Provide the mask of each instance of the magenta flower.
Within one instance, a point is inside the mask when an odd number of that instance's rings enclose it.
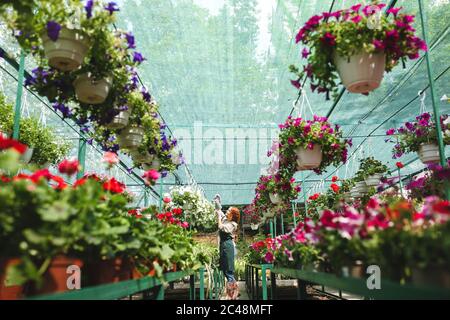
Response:
[[[301,88],[300,79],[296,79],[298,80],[291,80],[291,84],[296,88],[299,89]]]
[[[352,19],[351,17],[351,21],[355,23],[359,23],[362,19],[362,16],[358,15],[354,16]]]
[[[391,135],[395,134],[395,130],[396,129],[392,128],[386,131],[386,135]]]
[[[304,28],[301,28],[297,34],[296,37],[296,43],[300,43],[299,42],[304,40],[306,31]]]
[[[354,5],[350,7],[351,10],[355,12],[359,12],[360,8],[361,8],[362,4],[356,4],[358,5]]]
[[[398,13],[403,7],[399,7],[397,8],[391,8],[386,11],[386,12],[388,15],[392,13],[395,16],[393,17],[397,17]]]
[[[303,47],[302,54],[302,58],[305,58],[306,59],[310,53],[310,51],[305,47],[304,49]]]
[[[329,46],[334,46],[336,43],[336,37],[329,32],[326,32],[324,36],[319,39],[325,44]]]
[[[268,251],[265,255],[265,257],[264,258],[267,263],[273,263],[274,261],[274,256],[272,252]]]
[[[385,46],[384,42],[376,39],[373,40],[373,45],[375,46],[376,50],[382,51],[385,50],[386,46]]]

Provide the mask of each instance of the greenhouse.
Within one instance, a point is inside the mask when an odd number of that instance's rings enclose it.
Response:
[[[0,300],[190,300],[192,305],[202,300],[261,300],[323,300],[450,299],[450,43],[450,0],[0,0]]]

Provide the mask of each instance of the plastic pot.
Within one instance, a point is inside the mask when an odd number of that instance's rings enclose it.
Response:
[[[351,197],[357,199],[355,198],[360,198],[361,196],[361,194],[359,190],[356,186],[355,186],[351,188],[350,193]]]
[[[20,259],[16,258],[0,258],[0,300],[17,300],[23,298],[23,286],[17,285],[9,284],[6,278],[6,273],[8,268],[12,266],[20,264]]]
[[[142,153],[137,152],[137,150],[134,151],[130,153],[132,158],[135,163],[140,163],[138,164],[144,163],[147,161],[150,155],[148,152]]]
[[[321,146],[319,145],[315,145],[314,144],[313,149],[303,148],[301,147],[296,150],[297,162],[297,169],[300,170],[310,170],[319,167],[322,161],[322,153]]]
[[[144,129],[141,127],[129,126],[125,128],[124,128],[118,138],[119,146],[126,149],[130,150],[134,150],[138,148],[141,144],[144,136]]]
[[[90,75],[86,73],[81,75],[77,77],[73,84],[75,88],[75,92],[78,100],[83,103],[90,104],[99,104],[103,103],[106,99],[109,93],[113,81],[109,78],[105,78],[98,80],[94,80]]]
[[[386,56],[384,52],[380,53],[362,53],[351,56],[350,58],[341,56],[335,52],[333,57],[334,63],[340,76],[342,82],[348,91],[352,93],[365,93],[373,91],[379,87],[384,75]]]
[[[379,183],[382,177],[382,174],[378,173],[367,177],[365,180],[365,184],[369,187],[373,187],[378,186]]]
[[[274,193],[270,193],[269,195],[270,199],[273,204],[278,204],[282,202],[282,200],[280,196],[278,194]]]
[[[89,285],[92,286],[111,283],[114,283],[122,281],[129,280],[133,278],[133,271],[134,267],[130,260],[125,258],[116,258],[114,259],[102,260],[90,262],[87,266],[88,278]]]
[[[423,164],[427,164],[436,163],[440,161],[439,149],[438,145],[434,144],[421,144],[419,148],[418,155]]]
[[[158,171],[160,168],[161,163],[159,159],[158,158],[153,158],[155,159],[151,162],[149,163],[145,163],[144,162],[143,167],[145,171],[151,170],[153,169]]]
[[[57,41],[51,40],[45,32],[42,36],[44,51],[50,66],[62,71],[72,71],[79,68],[82,64],[85,57],[89,49],[89,39],[84,33],[79,30],[73,30],[63,27],[60,31]]]
[[[30,162],[32,158],[34,149],[29,147],[28,147],[24,153],[22,154],[20,158],[23,163],[26,164],[30,163]]]
[[[367,186],[365,182],[366,181],[359,181],[358,183],[357,181],[355,186],[358,191],[360,194],[364,194],[367,193]]]
[[[121,111],[115,116],[114,117],[112,121],[107,125],[108,128],[113,130],[120,129],[121,129],[127,126],[129,121],[129,118],[131,114],[131,110],[129,107],[127,110]]]

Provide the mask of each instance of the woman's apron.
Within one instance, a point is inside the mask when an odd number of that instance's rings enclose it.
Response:
[[[234,273],[234,254],[235,256],[233,238],[231,234],[221,231],[219,231],[220,241],[220,269],[223,271],[233,271]]]

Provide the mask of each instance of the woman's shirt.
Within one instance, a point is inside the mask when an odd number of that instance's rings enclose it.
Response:
[[[229,220],[225,221],[220,225],[219,230],[229,234],[233,234],[237,229],[238,225],[237,223],[233,221],[227,221]]]

